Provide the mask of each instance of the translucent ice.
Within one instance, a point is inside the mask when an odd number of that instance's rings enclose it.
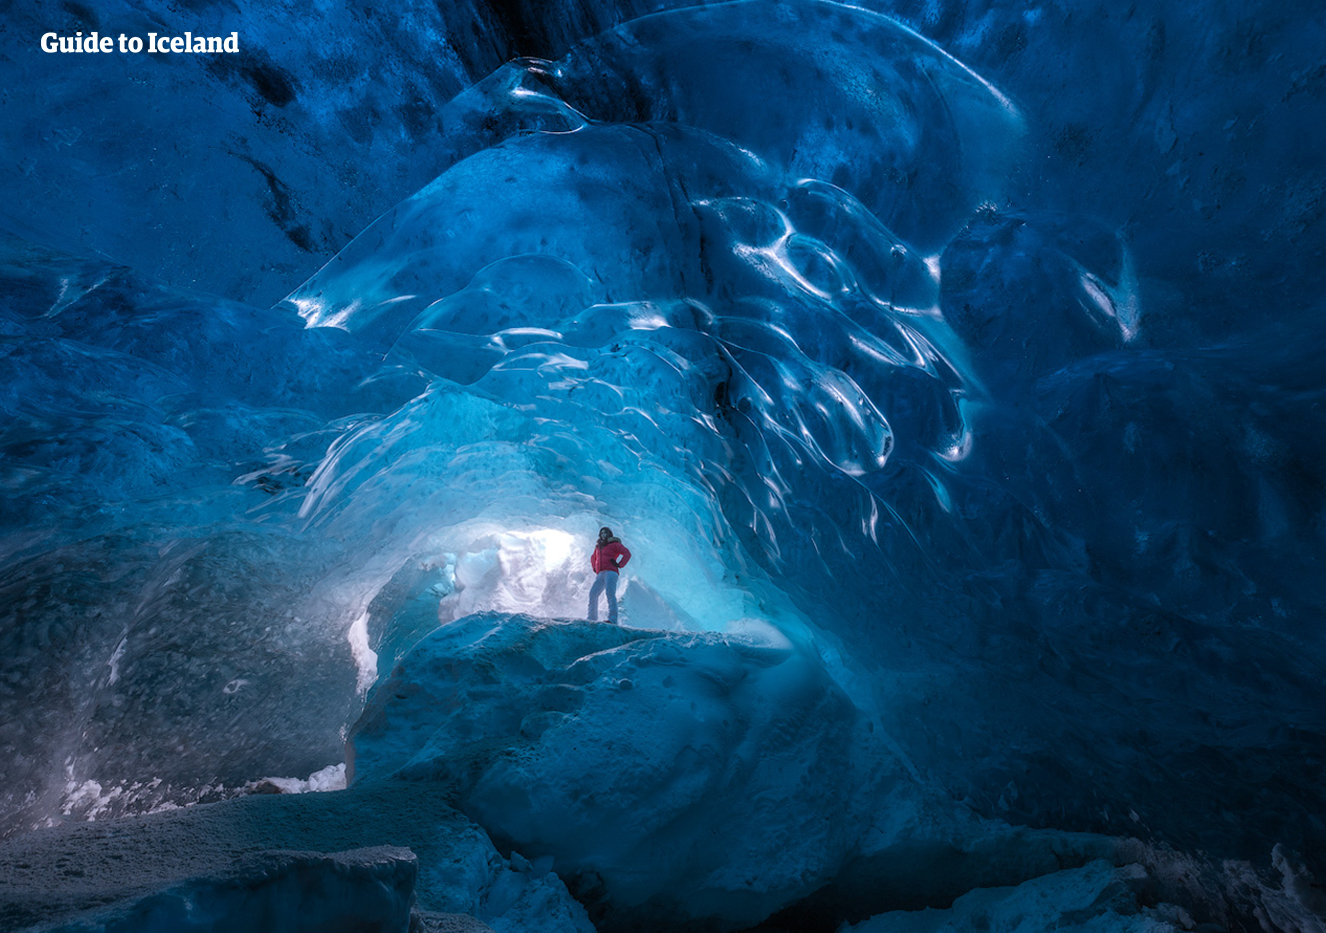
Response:
[[[967,889],[1014,885],[1050,871],[1062,850],[1037,837],[1033,870],[998,878],[1000,858],[978,844],[1003,822],[1145,839],[1230,860],[1321,851],[1323,720],[1320,551],[1326,484],[1319,368],[1320,173],[1272,180],[1271,168],[1308,158],[1319,114],[1319,22],[1152,4],[1087,13],[926,4],[914,21],[949,49],[859,7],[801,0],[667,9],[584,39],[556,60],[511,60],[437,110],[425,186],[380,217],[274,310],[165,289],[150,274],[5,238],[0,257],[0,827],[5,832],[228,798],[268,775],[312,775],[344,757],[344,739],[368,704],[354,741],[362,774],[432,767],[453,778],[505,847],[536,841],[583,879],[603,875],[602,914],[658,896],[678,916],[750,923],[825,884],[835,921],[931,906],[955,924],[1050,893],[1064,904],[1114,881],[1088,873],[955,904]],[[680,829],[648,878],[641,823],[591,844],[557,822],[557,807],[600,818],[573,790],[602,775],[620,776],[619,805]],[[637,555],[622,578],[623,625],[563,645],[587,603],[589,546],[608,523]],[[493,688],[468,706],[420,711],[432,750],[390,727],[398,685],[439,645],[459,674],[422,677],[430,690]],[[859,840],[786,775],[828,772],[844,812],[873,807]],[[917,852],[942,853],[943,881],[912,901],[884,884]],[[529,769],[484,759],[460,731],[490,729],[535,756]],[[52,155],[18,133],[10,184],[27,198]],[[679,812],[690,806],[729,831],[723,873]],[[491,684],[463,635],[509,664]],[[949,52],[985,61],[1019,89],[1005,92]],[[755,850],[760,826],[783,833],[786,858]],[[583,21],[610,25],[628,8],[589,2]],[[562,733],[592,749],[579,764],[562,757]],[[657,749],[611,727],[646,722]],[[1262,891],[1217,872],[1221,891]],[[1074,841],[1075,866],[1101,853]],[[658,657],[680,644],[676,674]]]

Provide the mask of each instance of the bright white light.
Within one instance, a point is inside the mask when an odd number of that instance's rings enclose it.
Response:
[[[576,590],[584,573],[576,574],[575,558],[576,536],[559,529],[536,528],[527,530],[491,532],[479,535],[466,547],[458,549],[455,567],[456,591],[443,600],[438,616],[444,621],[474,612],[487,611],[522,613],[542,618],[580,617],[585,612]]]
[[[544,529],[530,533],[529,538],[541,547],[544,555],[545,568],[560,567],[569,559],[574,541],[574,537],[570,534],[563,531],[552,529]]]
[[[940,284],[941,278],[941,274],[940,255],[934,254],[925,257],[923,261],[936,285]]]
[[[347,637],[358,672],[357,681],[357,692],[362,695],[367,693],[377,679],[378,669],[378,655],[369,647],[367,625],[369,614],[365,610],[350,627]]]

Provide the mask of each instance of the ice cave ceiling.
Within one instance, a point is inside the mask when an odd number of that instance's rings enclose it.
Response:
[[[0,846],[85,823],[230,800],[234,813],[262,779],[312,776],[345,762],[351,788],[390,810],[396,785],[449,839],[490,838],[503,874],[467,902],[431,867],[452,842],[424,845],[365,829],[363,845],[410,846],[418,857],[418,888],[393,854],[354,861],[348,876],[395,879],[408,906],[480,916],[496,930],[963,928],[965,910],[999,918],[1037,900],[1085,929],[1320,929],[1326,867],[1326,12],[1317,3],[870,1],[154,2],[154,0],[0,4]],[[46,33],[230,35],[240,52],[178,55],[42,53]],[[590,548],[599,525],[616,528],[636,554],[623,576],[622,628],[590,627],[583,620]],[[41,924],[59,911],[17,906],[0,920]],[[924,907],[948,909],[951,927],[909,926]]]

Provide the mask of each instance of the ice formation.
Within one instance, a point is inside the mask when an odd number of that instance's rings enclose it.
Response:
[[[93,80],[88,63],[14,58],[0,256],[0,862],[0,918],[15,928],[117,930],[353,921],[384,929],[482,923],[496,930],[1023,930],[1320,929],[1326,734],[1320,557],[1325,498],[1317,272],[1322,240],[1320,15],[1142,6],[789,2],[402,5],[395,17],[345,4],[309,12],[310,36],[291,40],[267,9],[177,11],[148,0],[125,5],[126,26],[167,15],[200,35],[239,33],[245,55],[156,74],[115,58],[100,104],[68,77]],[[621,580],[622,627],[585,623],[589,551],[607,523],[636,554]],[[156,121],[195,127],[171,152],[125,153],[126,138],[161,136]],[[147,849],[190,842],[245,858],[164,860]],[[67,3],[73,28],[110,30],[98,11]],[[203,93],[216,95],[212,125],[191,123]],[[163,187],[191,210],[164,216]],[[361,40],[325,39],[352,23]]]

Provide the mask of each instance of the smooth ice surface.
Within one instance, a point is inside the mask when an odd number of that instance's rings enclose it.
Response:
[[[270,788],[326,786],[352,737],[357,773],[437,775],[502,847],[555,889],[562,867],[602,922],[666,914],[752,924],[772,911],[821,923],[1059,922],[1184,923],[1182,915],[1139,912],[1154,894],[1196,923],[1308,928],[1326,835],[1322,534],[1326,484],[1321,377],[1322,11],[1227,5],[828,2],[400,4],[392,21],[362,5],[323,4],[292,32],[279,11],[134,1],[110,8],[13,9],[0,33],[157,22],[243,32],[247,54],[214,68],[197,59],[56,63],[22,48],[4,61],[0,275],[0,833],[170,809]],[[608,523],[636,554],[622,579],[622,629],[584,627],[590,545]],[[604,822],[607,804],[680,829],[649,875],[645,823],[578,837],[555,813]],[[1134,863],[1152,880],[1076,921],[1073,904],[1111,888]],[[688,836],[687,808],[731,830],[712,853]],[[796,781],[813,772],[846,803],[832,811]],[[416,709],[386,686],[406,683],[438,701]],[[494,743],[484,759],[465,730]]]

